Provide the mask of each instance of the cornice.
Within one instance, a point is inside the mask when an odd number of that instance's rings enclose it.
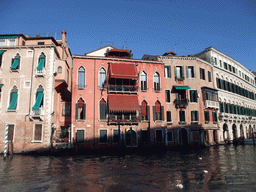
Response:
[[[211,67],[212,68],[213,68],[212,64],[211,64],[208,62],[197,57],[181,57],[177,56],[179,57],[175,56],[158,56],[159,59],[164,60],[195,60],[205,64]]]

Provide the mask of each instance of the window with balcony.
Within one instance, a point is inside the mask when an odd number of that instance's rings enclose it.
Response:
[[[156,72],[155,71],[153,80],[154,82],[154,91],[157,92],[161,91],[160,82],[160,76],[158,72]]]
[[[145,121],[148,120],[146,121],[150,120],[150,107],[148,106],[146,101],[144,99],[141,104],[141,108],[140,106],[141,110],[141,115],[140,119]]]
[[[187,78],[194,78],[195,77],[195,73],[194,66],[188,66],[187,69]]]
[[[165,78],[171,78],[171,66],[165,66]]]
[[[217,113],[216,112],[212,112],[213,123],[217,123]]]
[[[175,80],[184,80],[184,70],[183,66],[176,66],[175,69]]]
[[[107,105],[105,100],[103,99],[101,99],[100,102],[100,120],[106,120],[107,118]]]
[[[33,107],[32,106],[33,113],[34,111],[34,115],[41,115],[42,110],[43,106],[43,102],[44,94],[43,95],[44,90],[42,86],[40,85],[37,90],[36,92],[35,99],[35,103]]]
[[[105,89],[106,85],[106,70],[103,68],[101,68],[99,72],[99,78],[100,76],[99,83],[99,88],[102,89],[100,90]]]
[[[200,79],[205,80],[205,70],[202,68],[200,68]]]
[[[16,56],[12,59],[12,61],[10,69],[14,71],[15,70],[19,70],[20,68],[20,56],[17,52]]]
[[[42,128],[42,124],[35,124],[34,127],[34,136],[33,141],[37,142],[41,142],[42,140],[42,133],[43,129]]]
[[[12,110],[16,110],[17,106],[18,96],[18,90],[16,86],[14,86],[11,91],[10,96],[9,102],[9,106],[7,110],[12,111]]]
[[[212,76],[210,71],[208,71],[208,81],[211,82],[212,82]]]
[[[167,119],[167,123],[170,122],[172,122],[171,111],[167,111],[166,113]]]
[[[86,105],[81,97],[76,104],[76,120],[85,120],[86,109]]]
[[[85,69],[82,65],[80,68],[79,66],[78,73],[78,89],[84,89],[85,87]]]
[[[194,123],[199,121],[199,115],[198,111],[191,111],[191,123]]]
[[[140,74],[140,81],[141,91],[147,91],[147,73],[146,75],[145,71],[142,71]]]
[[[174,101],[176,108],[186,108],[188,104],[188,100],[186,96],[186,89],[176,89],[176,99]]]
[[[185,115],[185,111],[179,111],[179,123],[185,123],[186,122]]]
[[[153,120],[155,121],[159,121],[157,120],[161,121],[164,121],[164,106],[161,106],[160,102],[158,101],[156,101],[155,104],[155,106],[153,106]]]
[[[197,96],[198,98],[197,90],[190,90],[190,102],[197,102]]]
[[[165,90],[166,100],[166,102],[170,103],[171,101],[171,99],[170,90]]]
[[[44,73],[45,65],[45,57],[44,53],[41,53],[40,57],[39,55],[38,64],[36,70],[36,74],[39,75]]]
[[[108,139],[107,134],[107,130],[100,130],[100,134],[99,132],[100,136],[99,139],[99,143],[103,144],[106,143],[107,143]]]
[[[209,111],[204,111],[205,123],[209,123],[210,119],[209,115]]]

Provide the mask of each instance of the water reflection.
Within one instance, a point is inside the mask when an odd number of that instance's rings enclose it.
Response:
[[[128,154],[124,156],[85,156],[87,155],[58,157],[46,156],[24,156],[14,155],[13,159],[9,158],[5,161],[1,161],[1,177],[0,181],[1,191],[100,191],[183,191],[221,191],[230,190],[255,191],[256,181],[256,168],[255,164],[256,160],[255,149],[253,146],[234,146],[215,146],[200,150],[182,151],[171,151],[154,154]]]

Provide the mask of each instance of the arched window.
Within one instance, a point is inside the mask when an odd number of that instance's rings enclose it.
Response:
[[[154,122],[156,120],[162,120],[163,122],[164,118],[164,107],[162,106],[161,105],[159,101],[156,101],[155,104],[155,106],[153,106],[153,118]]]
[[[85,71],[84,67],[81,66],[78,70],[78,89],[82,89],[85,88]]]
[[[106,81],[105,83],[106,79],[106,70],[103,68],[101,68],[99,72],[99,79],[100,77],[99,82],[99,87],[100,89],[104,89],[106,85]]]
[[[62,67],[60,66],[58,66],[58,73],[62,73]]]
[[[155,71],[154,75],[154,79],[153,77],[154,83],[154,91],[160,91],[160,76],[157,71],[156,73]]]
[[[12,59],[12,64],[10,68],[11,70],[15,70],[20,69],[20,56],[17,52],[16,56]]]
[[[11,89],[9,104],[8,110],[16,110],[17,106],[18,94],[18,90],[16,86],[14,86],[12,90]]]
[[[100,109],[100,120],[106,120],[107,112],[107,108],[106,101],[103,99],[101,99],[100,102],[100,107],[99,105]]]
[[[44,90],[42,86],[40,85],[37,90],[36,95],[35,103],[33,107],[32,108],[32,109],[36,115],[40,115],[41,110],[40,110],[43,106],[43,99],[44,95],[43,92]]]
[[[37,73],[43,73],[43,69],[45,68],[45,57],[44,53],[40,53],[42,54],[39,56],[37,69]]]
[[[146,101],[144,99],[141,104],[141,115],[140,119],[143,120],[150,120],[150,116],[148,115],[150,115],[150,111],[148,110],[150,110],[149,106],[148,106]]]
[[[85,120],[86,105],[85,104],[82,98],[81,98],[77,101],[76,108],[76,120]]]
[[[141,87],[141,91],[147,91],[147,75],[143,70],[140,74],[140,80],[141,84],[140,82]]]

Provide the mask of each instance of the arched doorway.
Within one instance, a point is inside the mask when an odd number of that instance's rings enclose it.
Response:
[[[187,146],[188,144],[188,133],[186,129],[184,128],[183,127],[180,131],[181,135],[181,142],[183,146]]]
[[[130,128],[127,132],[126,130],[125,137],[125,142],[127,147],[129,147],[133,146],[133,147],[137,146],[137,137],[136,137],[137,135],[135,131],[131,129]]]
[[[240,125],[240,138],[244,138],[244,132],[243,127],[244,126]]]
[[[234,123],[232,126],[233,138],[233,140],[236,140],[237,138],[237,132],[236,125]]]
[[[223,139],[225,142],[228,141],[228,127],[226,123],[223,125]]]

